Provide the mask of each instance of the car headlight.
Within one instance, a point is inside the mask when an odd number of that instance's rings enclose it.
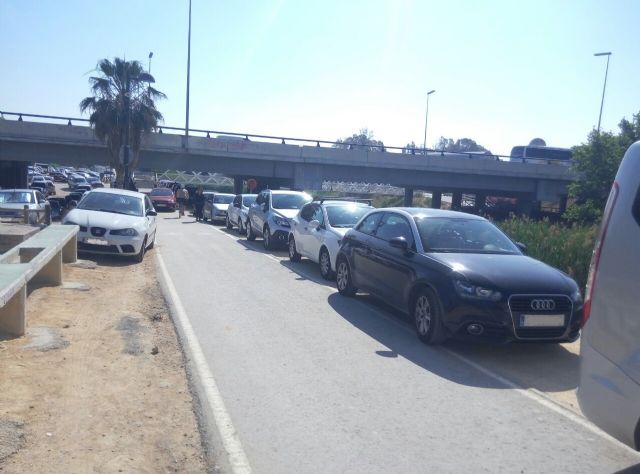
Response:
[[[572,293],[571,298],[572,299],[574,303],[582,303],[583,300],[582,295],[579,288],[575,288],[577,289]]]
[[[463,280],[454,280],[454,286],[459,296],[464,298],[471,299],[494,301],[499,301],[502,297],[501,293],[498,291],[475,285]]]
[[[124,228],[126,229],[121,229],[111,230],[110,233],[111,235],[130,236],[136,236],[139,234],[138,233],[135,229],[131,228]]]
[[[277,225],[286,227],[290,227],[289,221],[286,218],[278,216],[273,216],[273,222]]]

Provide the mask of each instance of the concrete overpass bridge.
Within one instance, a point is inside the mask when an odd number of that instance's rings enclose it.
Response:
[[[320,190],[324,181],[383,183],[405,188],[405,203],[410,205],[414,189],[433,192],[433,206],[440,207],[441,193],[453,193],[453,208],[459,207],[462,193],[475,194],[478,205],[482,205],[485,196],[518,197],[520,211],[528,214],[536,201],[557,202],[563,208],[566,203],[567,186],[576,177],[568,167],[555,164],[533,164],[500,161],[497,156],[432,152],[425,154],[402,153],[400,148],[388,147],[373,151],[333,148],[330,142],[282,138],[277,138],[252,135],[233,137],[228,135],[211,137],[214,132],[191,129],[189,137],[176,133],[179,129],[163,126],[158,133],[152,133],[144,140],[138,168],[159,171],[170,169],[221,173],[234,178],[235,188],[239,192],[245,179],[256,178],[260,188],[285,186],[294,188]],[[8,163],[49,162],[75,166],[103,165],[109,162],[106,147],[95,138],[93,131],[82,119],[66,119],[67,125],[10,119],[6,117],[0,120],[0,175],[11,169]]]

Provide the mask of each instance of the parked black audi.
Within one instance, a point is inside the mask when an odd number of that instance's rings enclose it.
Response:
[[[522,253],[523,244],[516,244],[486,219],[465,213],[423,208],[389,208],[370,212],[344,237],[336,262],[336,282],[340,294],[351,297],[359,290],[370,293],[409,314],[414,321],[418,337],[427,344],[439,343],[450,337],[502,340],[568,342],[578,339],[582,310],[582,297],[575,281],[562,272]]]

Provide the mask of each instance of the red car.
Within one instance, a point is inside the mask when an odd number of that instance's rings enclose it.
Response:
[[[172,190],[168,188],[153,188],[150,194],[150,197],[154,207],[158,211],[163,210],[167,210],[172,212],[176,210],[176,200]]]

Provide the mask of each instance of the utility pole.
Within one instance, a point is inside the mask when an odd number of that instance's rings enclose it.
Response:
[[[605,76],[603,89],[599,117],[598,124],[597,128],[598,134],[600,133],[601,121],[604,100],[606,88],[608,72],[609,60],[612,53],[610,52],[604,52],[602,53],[595,53],[594,56],[606,56],[607,60]]]
[[[186,115],[185,136],[189,136],[189,98],[190,76],[190,55],[191,33],[191,0],[189,0],[189,9],[188,32],[188,50],[187,73],[186,101]]]

